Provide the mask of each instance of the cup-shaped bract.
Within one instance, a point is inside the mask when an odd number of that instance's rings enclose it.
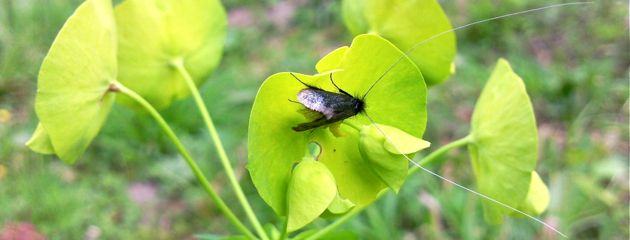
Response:
[[[349,200],[352,204],[361,205],[370,204],[387,185],[370,168],[361,155],[359,148],[359,131],[348,125],[363,127],[371,124],[366,114],[370,116],[375,122],[397,128],[417,138],[422,138],[426,124],[426,87],[419,69],[401,51],[388,41],[376,35],[367,34],[358,36],[354,39],[351,46],[339,48],[323,58],[317,65],[317,69],[320,73],[312,76],[299,74],[295,74],[299,79],[307,84],[332,92],[337,91],[329,79],[329,74],[333,72],[333,79],[337,86],[356,97],[363,97],[370,87],[374,87],[363,100],[365,104],[364,112],[344,120],[352,124],[333,124],[302,132],[291,130],[294,126],[309,121],[300,112],[305,106],[295,102],[298,92],[307,88],[288,73],[280,73],[270,76],[261,86],[254,102],[249,125],[248,153],[249,159],[248,169],[254,184],[264,201],[271,206],[278,215],[286,215],[287,186],[290,181],[292,166],[309,153],[308,148],[309,144],[316,143],[321,150],[316,158],[331,172],[336,182],[339,198]],[[401,59],[400,63],[395,66],[375,85],[378,78],[391,66],[386,63],[392,62]]]
[[[38,88],[35,103],[35,110],[40,122],[32,138],[27,144],[35,151],[46,154],[55,153],[59,158],[68,163],[73,163],[84,151],[100,130],[113,104],[115,95],[110,88],[115,81],[117,73],[116,54],[116,31],[111,2],[110,0],[88,0],[80,5],[68,19],[55,39],[41,66],[38,78]]]
[[[41,123],[38,124],[30,139],[24,144],[29,147],[32,151],[37,152],[41,154],[55,154],[55,152],[48,134],[43,127]]]
[[[426,141],[408,134],[396,128],[379,124],[373,124],[362,127],[359,140],[359,150],[367,166],[391,189],[397,193],[407,176],[409,163],[403,154],[412,154],[430,146],[430,144]]]
[[[225,36],[227,22],[225,12],[219,0],[128,0],[115,7],[115,15],[118,28],[118,38],[119,46],[118,57],[119,67],[118,80],[126,86],[139,94],[157,108],[165,108],[173,101],[187,96],[190,92],[183,78],[174,65],[183,61],[184,67],[190,74],[197,85],[201,84],[217,66],[221,58]],[[130,103],[132,99],[121,97],[122,103]]]
[[[334,178],[328,169],[322,163],[308,157],[297,164],[292,173],[287,189],[288,215],[287,230],[290,232],[301,228],[315,219],[326,210],[336,197],[337,193],[336,184]]]
[[[519,207],[520,210],[531,215],[538,215],[542,213],[546,210],[549,205],[550,201],[550,194],[548,188],[540,177],[537,172],[533,171],[531,177],[530,186],[526,198]],[[515,212],[511,214],[518,217],[522,217],[523,215]]]
[[[344,0],[342,7],[343,18],[346,25],[352,34],[356,35],[364,33],[375,33],[390,41],[401,50],[408,51],[408,55],[421,70],[428,85],[439,84],[455,72],[454,58],[456,51],[456,44],[455,35],[451,32],[445,32],[451,30],[451,23],[436,0]]]
[[[510,206],[519,207],[525,200],[528,194],[532,177],[532,173],[535,169],[538,155],[538,140],[536,122],[532,105],[522,80],[511,68],[506,60],[500,59],[484,88],[476,104],[472,118],[471,131],[472,141],[468,146],[479,191],[484,194]],[[513,211],[493,202],[483,200],[483,206],[486,219],[490,222],[497,223],[502,221],[503,217]]]

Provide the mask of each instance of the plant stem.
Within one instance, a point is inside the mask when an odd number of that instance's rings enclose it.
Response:
[[[357,206],[336,220],[332,223],[328,225],[324,228],[318,231],[314,234],[304,239],[307,240],[314,240],[319,239],[336,228],[345,223],[353,217],[361,212],[366,208],[369,206],[367,205],[360,205],[362,206]],[[379,197],[385,194],[381,194],[378,198],[381,198]]]
[[[15,17],[13,0],[6,0],[5,2],[4,0],[4,5],[7,17],[9,32],[10,33],[13,31],[11,30],[15,30]],[[16,37],[14,36],[13,36],[14,38]]]
[[[262,240],[268,240],[269,238],[263,228],[253,211],[239,184],[234,172],[215,126],[214,125],[206,106],[195,83],[189,73],[186,69],[182,58],[179,58],[172,62],[173,65],[184,79],[194,99],[198,109],[200,112],[217,151],[218,155],[229,181],[236,195],[238,200],[249,220]]]
[[[288,225],[289,219],[287,215],[286,219],[283,224],[284,224],[282,228],[282,232],[281,236],[277,239],[279,240],[282,240],[287,239],[288,231]]]
[[[187,163],[202,186],[225,216],[233,223],[240,232],[249,238],[254,239],[256,238],[254,234],[247,229],[244,225],[227,206],[214,190],[203,173],[170,127],[156,109],[148,102],[134,91],[125,87],[125,86],[119,83],[114,83],[109,89],[120,92],[133,99],[148,111],[150,115],[154,118],[159,125],[176,147]]]
[[[443,155],[449,151],[455,148],[457,148],[465,145],[471,142],[472,141],[472,137],[473,136],[469,135],[467,136],[459,139],[449,143],[448,144],[441,147],[435,151],[423,158],[418,164],[422,166],[424,166],[432,163],[438,159]],[[418,171],[419,167],[415,167],[409,170],[409,175],[413,174],[414,172]]]
[[[306,240],[314,240],[320,238],[329,232],[333,230],[346,222],[356,215],[363,211],[369,205],[362,205],[354,208],[349,212],[344,215],[316,233],[306,238]],[[433,162],[445,153],[455,148],[463,146],[471,142],[472,138],[470,135],[463,138],[454,141],[448,144],[441,147],[424,158],[417,164],[424,166],[428,164]],[[420,168],[416,167],[409,170],[408,175],[415,173]],[[387,192],[383,192],[378,195],[375,201],[381,198]],[[390,191],[389,189],[386,191]]]

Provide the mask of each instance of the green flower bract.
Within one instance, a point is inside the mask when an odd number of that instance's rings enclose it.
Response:
[[[304,108],[301,104],[289,101],[295,101],[297,93],[306,87],[285,72],[270,76],[262,85],[256,97],[250,118],[248,143],[249,151],[249,161],[248,168],[254,183],[262,198],[280,215],[286,215],[287,189],[293,166],[308,154],[308,144],[315,143],[321,147],[321,152],[316,159],[324,164],[334,177],[340,196],[358,205],[368,204],[376,199],[378,193],[388,187],[369,167],[359,152],[359,134],[356,130],[342,123],[339,128],[344,136],[335,136],[327,126],[304,132],[294,132],[291,128],[301,123],[310,121],[297,111]],[[365,98],[365,112],[345,120],[356,126],[370,125],[366,113],[377,123],[397,128],[419,139],[423,136],[426,124],[426,85],[418,68],[398,49],[388,41],[378,36],[367,34],[358,36],[354,39],[351,46],[339,48],[323,58],[317,65],[318,74],[312,76],[296,74],[305,83],[330,91],[336,91],[329,79],[329,73],[334,72],[335,83],[342,89],[355,96],[363,96],[379,77],[391,68]]]

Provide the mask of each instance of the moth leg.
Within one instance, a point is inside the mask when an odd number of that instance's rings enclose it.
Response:
[[[313,86],[305,83],[305,82],[302,81],[296,76],[291,72],[290,73],[291,77],[292,76],[298,81],[304,85],[309,88],[311,88],[320,89],[318,88]]]
[[[338,90],[342,93],[346,95],[354,98],[354,97],[342,89],[337,86],[335,82],[334,82],[332,77],[333,73],[330,73],[329,77],[331,82],[337,90]]]

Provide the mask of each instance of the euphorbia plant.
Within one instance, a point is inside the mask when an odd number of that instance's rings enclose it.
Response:
[[[467,146],[471,157],[480,195],[486,198],[483,204],[486,218],[491,222],[498,222],[514,212],[541,214],[549,202],[548,190],[535,171],[537,156],[537,139],[535,117],[523,83],[505,60],[499,60],[475,107],[469,134],[434,151],[417,162],[412,159],[416,153],[430,146],[422,139],[427,123],[427,84],[437,84],[453,73],[454,39],[448,20],[434,0],[401,1],[386,9],[381,0],[344,1],[344,21],[356,36],[350,46],[341,47],[326,55],[315,66],[317,73],[312,75],[285,72],[272,75],[261,86],[253,105],[249,128],[248,170],[261,197],[284,221],[277,237],[284,238],[321,216],[339,217],[335,222],[320,230],[301,232],[296,238],[319,238],[369,205],[387,191],[398,192],[407,177],[419,169],[436,174],[422,167],[453,148]],[[122,95],[122,102],[134,108],[148,111],[180,152],[201,184],[221,211],[245,237],[267,239],[279,230],[264,231],[242,191],[197,87],[217,65],[221,54],[226,22],[224,10],[218,1],[128,0],[113,8],[109,0],[88,0],[82,4],[64,25],[43,62],[39,77],[35,110],[41,122],[27,145],[36,152],[56,155],[67,163],[74,163],[100,130],[117,95]],[[184,97],[191,93],[216,148],[225,171],[254,232],[250,231],[220,198],[194,160],[156,109],[166,108],[173,100]],[[292,130],[296,125],[313,120],[311,111],[295,99],[299,91],[311,85],[329,92],[344,90],[365,103],[363,109],[355,116],[307,131]],[[415,24],[427,25],[426,20],[405,9],[422,7],[434,23],[428,28],[405,28]],[[417,44],[439,35],[446,39],[425,45]],[[410,162],[417,167],[409,168]]]
[[[201,170],[175,134],[152,104],[165,108],[172,101],[189,93],[193,94],[211,135],[219,151],[220,157],[236,193],[252,224],[262,238],[267,238],[252,211],[237,182],[209,115],[201,99],[196,85],[216,66],[221,55],[226,22],[224,10],[217,0],[195,1],[159,1],[131,0],[123,2],[113,10],[110,0],[88,0],[79,6],[60,31],[42,65],[38,79],[38,94],[36,98],[36,112],[41,122],[27,145],[35,151],[46,154],[55,154],[67,163],[73,163],[82,154],[101,128],[118,93],[126,97],[125,101],[148,111],[155,119],[182,155],[201,184],[226,217],[247,237],[255,237],[227,206],[211,186]]]
[[[292,164],[300,161],[307,152],[309,143],[316,143],[322,151],[316,157],[320,162],[324,163],[341,182],[337,182],[341,193],[354,202],[364,204],[370,203],[382,189],[387,187],[376,175],[369,170],[361,159],[358,141],[364,126],[370,126],[367,116],[361,113],[338,124],[303,132],[296,132],[290,128],[308,120],[300,112],[304,107],[291,101],[304,86],[288,73],[281,73],[272,76],[263,83],[255,100],[250,120],[249,157],[249,168],[255,183],[261,195],[278,214],[284,214],[286,207],[284,203],[287,180],[291,172]],[[398,65],[393,73],[381,82],[389,88],[375,88],[365,99],[365,112],[378,123],[399,128],[420,139],[424,131],[426,119],[426,91],[422,76],[413,63],[408,61]],[[392,61],[404,54],[383,39],[375,35],[362,35],[355,39],[351,47],[344,47],[323,58],[318,65],[318,70],[322,73],[313,76],[297,75],[304,82],[332,92],[334,88],[329,78],[329,71],[342,69],[333,74],[334,80],[341,89],[362,97],[376,79],[373,74],[366,74],[364,69],[372,69],[384,71],[387,66],[372,60],[369,55],[377,52],[383,61]],[[394,112],[409,116],[409,118],[398,118]],[[387,104],[387,100],[400,103],[396,105]],[[259,182],[265,178],[269,183]],[[324,64],[332,69],[323,68]],[[337,54],[342,50],[345,54]]]

